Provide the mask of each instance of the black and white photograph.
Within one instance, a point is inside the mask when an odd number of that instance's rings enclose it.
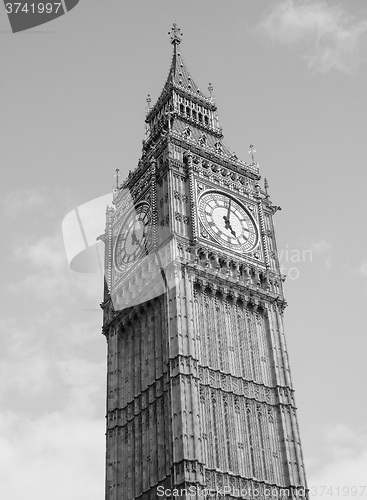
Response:
[[[367,3],[362,0],[155,0],[39,0],[6,0],[0,3],[0,62],[2,70],[0,99],[1,181],[0,211],[2,240],[0,387],[0,498],[16,500],[176,500],[367,499],[367,432],[366,413],[367,291],[366,168]]]

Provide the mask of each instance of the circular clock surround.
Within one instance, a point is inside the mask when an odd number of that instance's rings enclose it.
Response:
[[[123,220],[121,227],[118,232],[116,239],[114,250],[114,264],[116,269],[120,271],[124,271],[131,266],[140,258],[148,253],[148,246],[152,224],[151,226],[152,219],[150,206],[147,202],[142,202],[134,207],[126,216]]]
[[[228,249],[238,252],[250,252],[255,249],[259,241],[259,232],[255,220],[246,208],[237,200],[233,197],[223,192],[215,191],[208,191],[200,197],[198,206],[200,219],[205,229],[216,242]]]

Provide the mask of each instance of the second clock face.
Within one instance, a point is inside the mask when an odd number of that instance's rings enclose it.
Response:
[[[125,218],[123,222],[120,230],[117,236],[114,253],[115,266],[119,271],[123,271],[134,263],[138,259],[147,254],[148,241],[151,229],[151,213],[149,205],[146,203],[141,203],[134,208]]]
[[[226,248],[239,252],[249,252],[257,246],[258,242],[258,231],[255,222],[250,214],[242,205],[226,194],[217,192],[210,192],[203,195],[199,201],[199,215],[202,223],[208,233],[219,243]]]

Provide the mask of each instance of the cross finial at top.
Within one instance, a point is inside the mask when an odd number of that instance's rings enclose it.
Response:
[[[179,45],[181,42],[183,34],[180,29],[177,25],[175,21],[173,24],[172,30],[167,33],[171,36],[171,43],[174,45]]]

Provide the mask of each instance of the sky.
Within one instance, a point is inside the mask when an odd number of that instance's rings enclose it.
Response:
[[[298,410],[298,417],[311,498],[367,498],[367,431],[365,398],[367,337],[366,172],[367,5],[365,1],[231,0],[171,1],[81,0],[72,11],[48,24],[12,35],[4,7],[0,5],[0,63],[2,70],[0,103],[1,171],[0,196],[2,244],[0,383],[0,493],[2,498],[49,500],[102,499],[104,494],[106,340],[101,334],[102,277],[97,274],[81,274],[70,270],[63,242],[62,219],[78,206],[112,191],[116,167],[124,178],[136,165],[141,154],[147,93],[157,100],[168,73],[172,50],[167,33],[176,20],[184,35],[180,50],[193,78],[204,92],[211,81],[226,144],[244,161],[249,161],[249,143],[254,143],[261,174],[268,179],[272,202],[283,209],[275,214],[278,245],[286,283],[285,329]]]

